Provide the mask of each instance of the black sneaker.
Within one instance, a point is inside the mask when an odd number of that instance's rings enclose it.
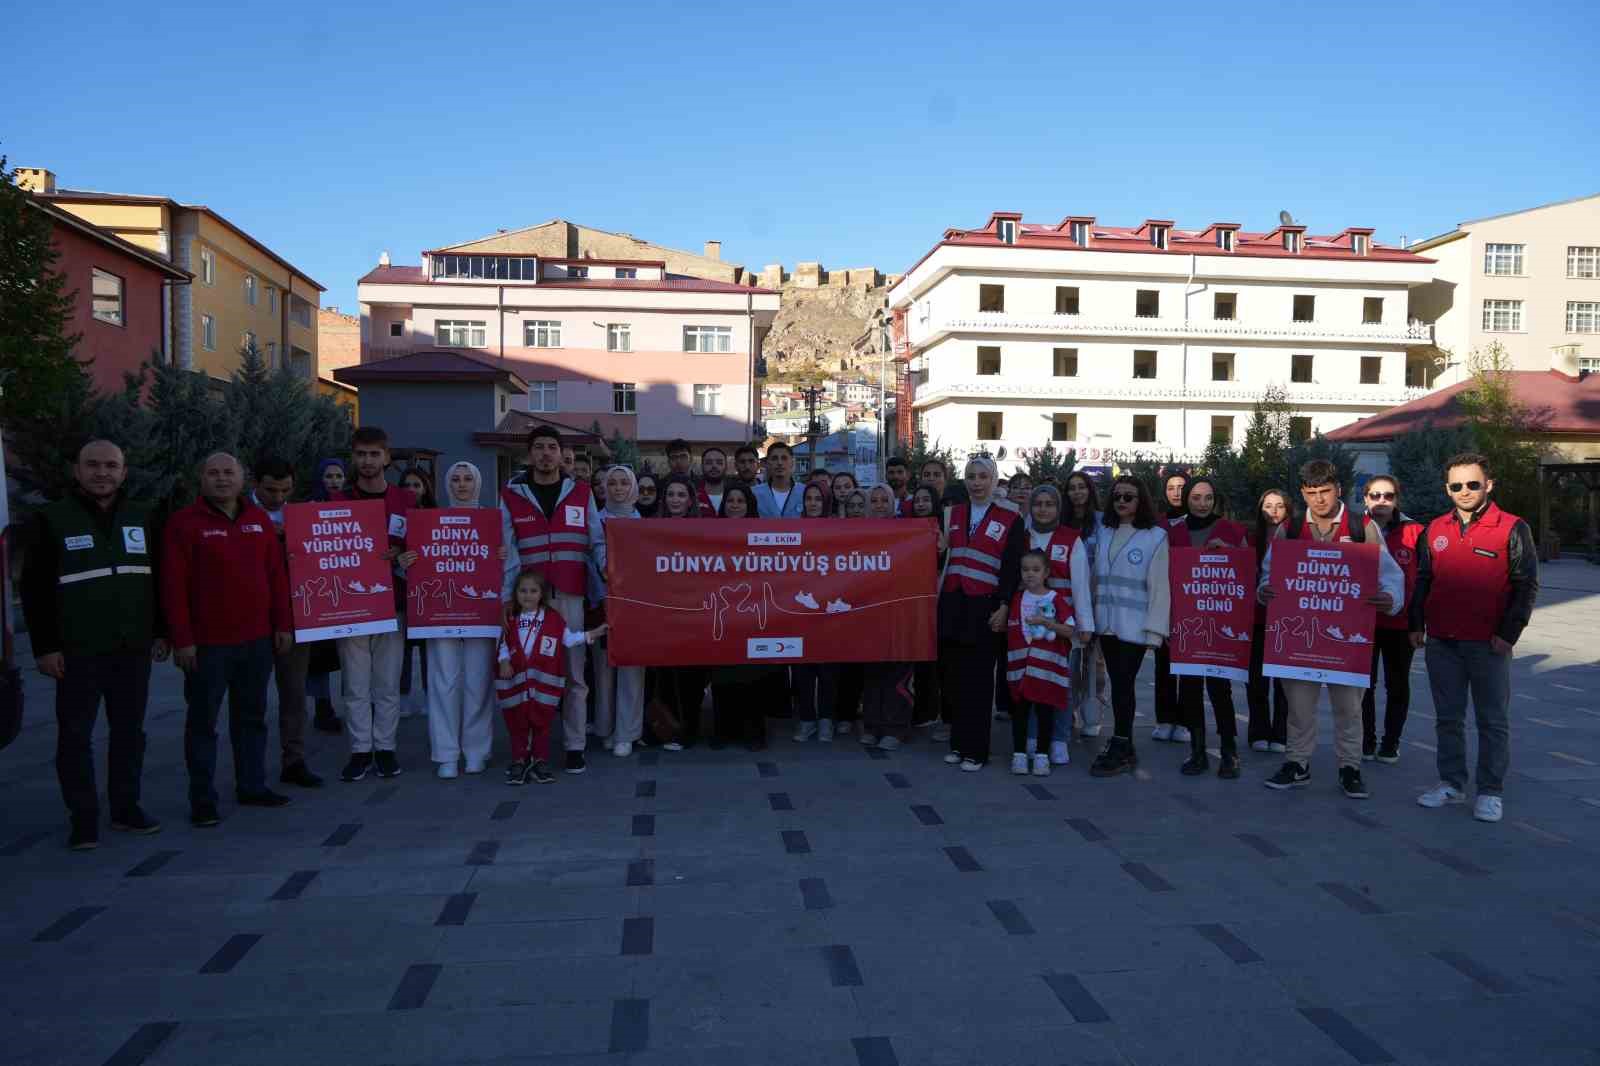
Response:
[[[1240,763],[1236,752],[1231,750],[1224,750],[1221,755],[1218,773],[1219,778],[1232,780],[1240,778]]]
[[[1375,740],[1363,740],[1362,757],[1363,761],[1371,761],[1375,758],[1377,747]]]
[[[531,767],[531,760],[515,760],[505,769],[505,778],[508,784],[521,784],[526,783],[522,778],[524,773]]]
[[[192,807],[190,820],[193,827],[204,828],[214,827],[220,824],[221,820],[217,807],[213,804],[202,804]]]
[[[99,843],[97,819],[79,819],[73,818],[67,844],[69,850],[84,851],[96,849]]]
[[[565,756],[565,764],[564,769],[566,773],[576,775],[583,774],[587,770],[586,761],[582,751],[568,751]]]
[[[260,792],[245,794],[237,794],[236,799],[239,806],[248,806],[270,808],[279,808],[291,804],[291,799],[287,796],[263,788]]]
[[[1292,761],[1286,761],[1277,773],[1264,782],[1266,787],[1277,790],[1284,790],[1305,787],[1309,784],[1310,776],[1308,767]]]
[[[324,783],[323,778],[311,771],[304,761],[299,761],[284,767],[280,775],[280,783],[296,785],[301,787],[312,788],[321,787]]]
[[[528,770],[528,774],[534,782],[541,784],[549,784],[554,782],[555,778],[548,764],[542,760],[534,762]]]
[[[377,772],[381,778],[392,778],[400,775],[402,771],[394,751],[386,750],[379,750],[374,753],[374,759]]]
[[[1339,771],[1339,782],[1341,790],[1347,797],[1359,799],[1369,798],[1370,794],[1363,782],[1359,768],[1354,767],[1341,767]]]
[[[161,831],[161,824],[149,816],[139,806],[135,806],[114,814],[110,820],[111,828],[118,831],[132,833],[138,835],[151,835]]]
[[[353,753],[340,775],[343,782],[355,782],[364,779],[371,770],[373,763],[373,754],[366,752]]]
[[[1398,741],[1392,741],[1386,738],[1379,746],[1375,757],[1378,762],[1391,765],[1397,763],[1400,759]]]
[[[1091,764],[1090,775],[1096,777],[1108,777],[1131,772],[1137,767],[1137,756],[1130,740],[1118,738],[1112,738],[1101,753]]]
[[[1181,773],[1187,776],[1196,776],[1206,773],[1209,769],[1209,759],[1207,753],[1204,749],[1193,751],[1191,755],[1180,767]]]

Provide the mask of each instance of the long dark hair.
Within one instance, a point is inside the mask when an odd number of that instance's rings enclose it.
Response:
[[[1292,518],[1292,508],[1289,495],[1285,490],[1278,488],[1269,488],[1262,493],[1257,502],[1254,519],[1254,542],[1258,563],[1264,555],[1269,540],[1275,532],[1275,527],[1271,528],[1264,514],[1263,506],[1267,496],[1276,495],[1283,500],[1285,507],[1285,523]]]
[[[1114,479],[1108,492],[1102,522],[1108,528],[1115,529],[1122,523],[1115,509],[1115,498],[1119,486],[1127,485],[1136,492],[1136,510],[1131,523],[1135,529],[1147,529],[1155,525],[1155,516],[1148,487],[1139,479],[1129,475],[1122,475]]]
[[[930,517],[937,520],[941,519],[940,510],[940,496],[932,484],[924,482],[917,485],[910,492],[912,503],[911,516],[915,517],[915,508],[916,498],[919,493],[924,493],[928,496],[930,503],[930,514],[923,517]]]
[[[1100,506],[1098,492],[1093,479],[1083,471],[1074,471],[1067,476],[1063,484],[1061,493],[1064,512],[1060,521],[1061,525],[1073,527],[1084,533],[1095,523]],[[1074,513],[1076,509],[1070,499],[1070,491],[1074,480],[1081,481],[1086,487],[1088,494],[1081,519]]]
[[[696,489],[693,484],[686,476],[671,474],[659,480],[657,517],[667,518],[674,517],[668,513],[666,503],[667,489],[678,484],[684,487],[688,495],[689,505],[683,517],[698,517],[698,502]]]
[[[806,514],[805,505],[805,498],[814,491],[821,501],[822,512],[818,517],[830,517],[830,499],[828,491],[823,487],[823,482],[808,482],[802,490],[802,506],[800,517],[812,517]]]
[[[742,483],[732,483],[725,486],[718,512],[718,517],[727,517],[727,503],[730,496],[738,495],[743,497],[747,508],[746,517],[751,518],[758,518],[758,504],[752,489]]]
[[[417,506],[422,509],[432,509],[438,506],[435,495],[432,480],[425,470],[417,466],[409,466],[402,474],[399,480],[402,487],[407,478],[415,477],[423,484],[423,491],[417,500]]]

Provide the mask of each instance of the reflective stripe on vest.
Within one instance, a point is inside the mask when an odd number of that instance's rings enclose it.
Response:
[[[1042,639],[1028,641],[1023,633],[1022,602],[1023,593],[1019,591],[1013,597],[1007,624],[1007,664],[1006,679],[1014,699],[1055,707],[1068,706],[1070,692],[1070,661],[1071,645],[1067,640],[1053,633]],[[1065,596],[1058,594],[1055,598],[1055,622],[1064,623],[1070,615],[1070,606]]]
[[[121,565],[112,567],[100,568],[59,575],[58,584],[65,585],[99,578],[123,575],[149,575],[154,572],[150,566],[140,565]]]
[[[588,483],[574,481],[568,491],[558,499],[555,509],[557,520],[545,515],[529,493],[519,485],[508,485],[501,493],[502,504],[510,518],[520,567],[531,568],[543,572],[557,592],[581,596],[586,590],[588,552],[591,542],[588,529],[588,514],[591,498]],[[576,526],[565,521],[570,509],[576,509],[580,516]]]
[[[952,512],[948,554],[941,590],[957,589],[969,596],[984,596],[992,594],[998,586],[1005,546],[1018,516],[1016,512],[1000,506],[996,500],[982,518],[976,533],[969,533],[970,504],[957,505]],[[990,536],[990,530],[998,525],[998,536]]]

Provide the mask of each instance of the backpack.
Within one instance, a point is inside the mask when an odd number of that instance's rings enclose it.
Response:
[[[1347,509],[1347,514],[1350,518],[1350,543],[1365,543],[1365,527],[1368,520],[1367,514],[1363,512],[1359,515]],[[1298,540],[1304,527],[1305,518],[1303,514],[1297,514],[1288,519],[1286,525],[1286,538]]]

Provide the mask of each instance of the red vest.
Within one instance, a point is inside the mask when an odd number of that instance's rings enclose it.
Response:
[[[1423,524],[1401,515],[1401,521],[1396,527],[1386,530],[1384,536],[1387,549],[1404,574],[1405,603],[1409,605],[1414,594],[1417,572],[1417,556],[1416,547],[1424,532]],[[1408,628],[1407,611],[1403,609],[1399,614],[1390,616],[1380,611],[1377,617],[1377,627],[1384,629],[1403,630]]]
[[[496,678],[495,682],[499,706],[503,709],[510,709],[530,701],[554,708],[560,708],[565,684],[565,656],[562,641],[565,631],[564,620],[552,606],[545,608],[534,642],[532,655],[525,654],[518,627],[519,611],[509,610],[503,626],[502,641],[509,650],[513,676],[509,679]]]
[[[701,517],[718,517],[719,509],[712,501],[706,489],[703,484],[696,489],[696,495]],[[723,495],[725,496],[729,487],[736,483],[731,480],[725,480],[723,484]],[[753,514],[749,516],[753,518],[757,516]]]
[[[1192,543],[1191,533],[1185,520],[1181,520],[1175,525],[1170,526],[1168,531],[1170,548],[1204,547],[1213,540],[1220,539],[1226,542],[1230,547],[1245,546],[1248,538],[1243,526],[1224,518],[1220,518],[1203,532],[1204,539],[1199,545]]]
[[[1058,525],[1051,533],[1049,540],[1043,549],[1048,559],[1047,586],[1058,591],[1065,597],[1069,610],[1071,606],[1071,577],[1070,562],[1073,548],[1082,535],[1076,528]],[[1069,614],[1059,620],[1071,622],[1073,616]]]
[[[977,597],[994,594],[998,586],[1003,557],[1012,526],[1020,518],[1017,512],[992,501],[975,534],[968,534],[970,505],[964,503],[954,507],[951,514],[946,567],[942,591],[958,588],[964,594]]]
[[[515,485],[508,485],[501,491],[501,501],[510,516],[520,564],[523,569],[533,569],[545,574],[558,592],[583,597],[586,586],[586,564],[590,543],[588,520],[591,492],[588,482],[571,481],[569,490],[559,498],[554,516],[545,516],[530,493]]]
[[[1071,642],[1067,639],[1053,634],[1043,640],[1026,641],[1023,634],[1022,607],[1023,592],[1019,590],[1012,599],[1008,620],[1007,680],[1013,699],[1058,708],[1065,707],[1069,704]],[[1055,591],[1055,621],[1072,625],[1073,612],[1069,596]]]
[[[1518,519],[1491,503],[1479,518],[1469,526],[1464,536],[1454,511],[1433,520],[1425,534],[1431,558],[1432,579],[1425,606],[1426,625],[1429,636],[1457,640],[1486,641],[1495,634],[1510,599],[1508,552],[1510,536]]]

